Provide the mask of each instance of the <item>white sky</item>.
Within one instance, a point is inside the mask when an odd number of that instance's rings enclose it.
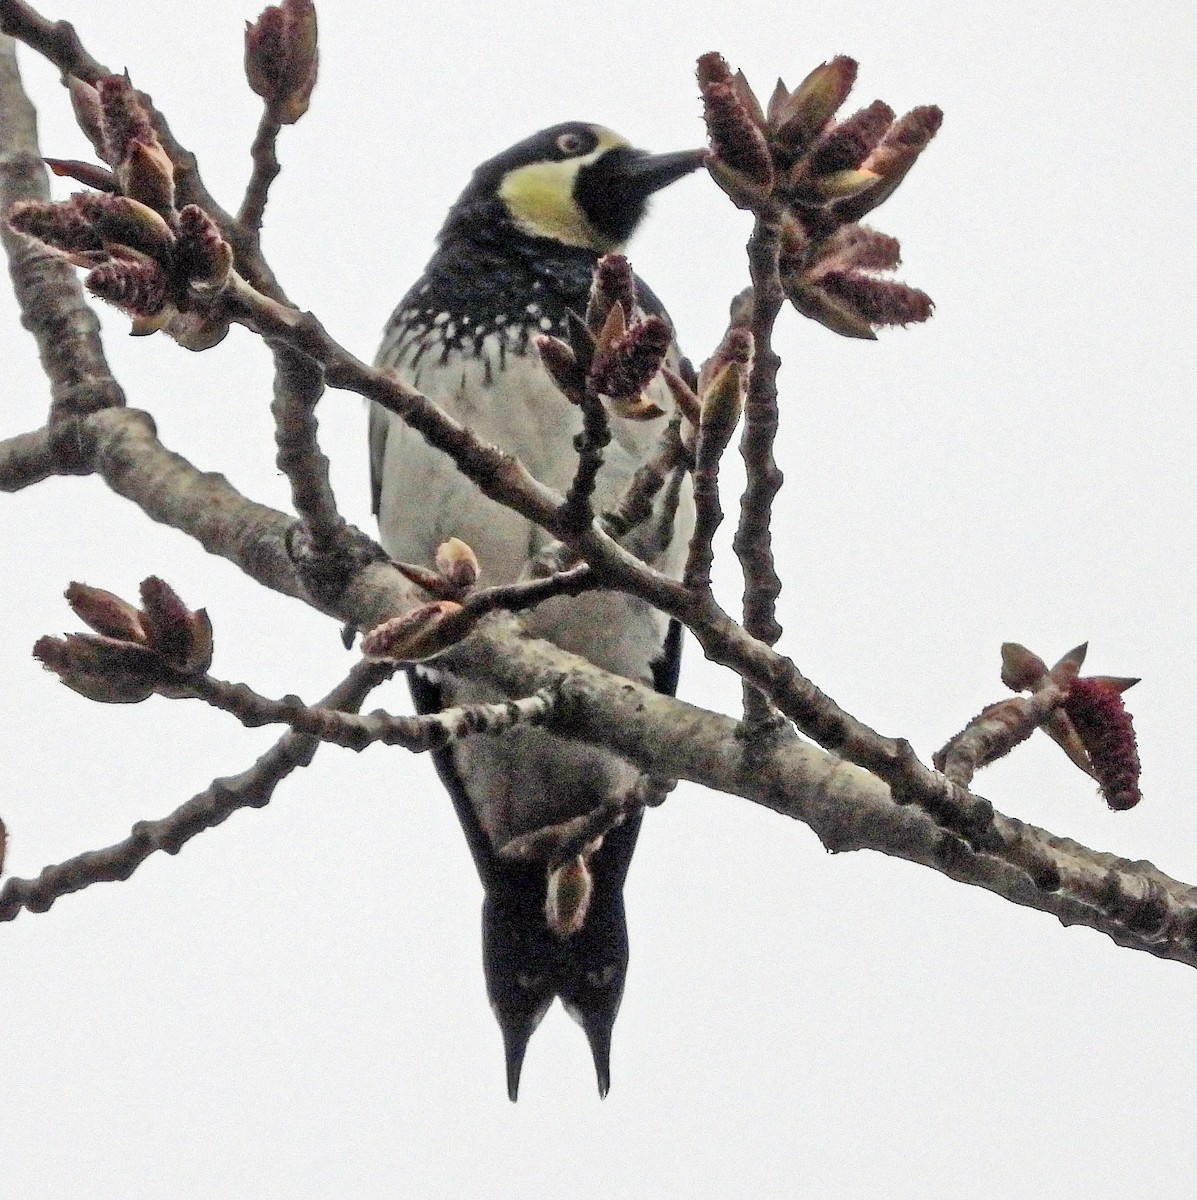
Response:
[[[577,1197],[1079,1197],[1191,1195],[1197,1056],[1193,973],[876,853],[828,857],[808,830],[744,802],[684,787],[647,820],[627,890],[633,960],[614,1043],[612,1094],[599,1104],[583,1034],[556,1007],[530,1045],[518,1107],[504,1098],[500,1036],[485,1002],[478,941],[479,886],[449,806],[424,759],[327,749],[262,812],[244,812],[123,884],[98,886],[0,930],[0,1188],[20,1197],[572,1196]],[[1088,637],[1092,671],[1145,677],[1130,698],[1145,763],[1141,809],[1113,815],[1042,735],[977,781],[1003,811],[1197,881],[1197,811],[1192,800],[1194,435],[1192,59],[1197,13],[1190,0],[844,3],[605,4],[322,5],[322,77],[310,115],[281,139],[284,168],[268,212],[267,249],[287,289],[355,352],[369,357],[391,307],[422,267],[441,217],[479,160],[563,118],[599,120],[653,151],[700,142],[693,58],[717,47],[764,91],[838,52],[862,62],[856,100],[943,106],[944,131],[874,223],[903,241],[906,279],[938,302],[933,323],[862,345],[783,317],[782,648],[834,698],[885,733],[909,737],[923,757],[999,695],[998,644],[1013,637],[1051,658]],[[315,699],[346,669],[336,627],[293,602],[267,595],[89,480],[66,479],[1,499],[0,560],[6,565],[0,803],[17,875],[111,841],[249,762],[274,738],[191,703],[102,708],[66,692],[28,656],[37,635],[76,627],[60,593],[73,578],[127,593],[154,572],[213,615],[219,675]],[[153,94],[227,206],[240,195],[257,107],[241,79],[241,28],[258,3],[55,0],[95,54]],[[200,357],[161,339],[127,339],[124,318],[105,312],[108,350],[132,403],[152,411],[167,444],[279,507],[288,493],[272,462],[267,353],[241,331]],[[747,219],[697,176],[663,193],[631,253],[698,358],[719,335],[728,298],[743,285]],[[370,529],[361,402],[329,393],[320,413],[344,511]],[[3,296],[4,435],[41,423],[47,388]],[[52,70],[24,55],[49,154],[85,157]],[[690,649],[680,694],[734,712],[740,689]],[[731,604],[739,586],[725,554],[720,593]]]

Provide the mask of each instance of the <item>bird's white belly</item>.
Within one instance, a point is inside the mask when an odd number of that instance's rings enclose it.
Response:
[[[531,558],[552,539],[527,519],[481,496],[475,485],[459,472],[449,458],[394,416],[387,434],[379,518],[381,538],[387,551],[398,559],[430,565],[438,545],[450,537],[459,537],[473,548],[481,563],[483,585],[518,580]],[[575,474],[578,458],[574,440],[582,429],[581,413],[552,384],[534,353],[500,355],[496,338],[487,338],[480,358],[452,352],[443,364],[439,354],[426,353],[413,370],[402,357],[392,368],[480,437],[517,456],[538,480],[564,495]],[[648,679],[648,663],[660,652],[666,618],[627,596],[596,594],[550,602],[529,615],[529,629],[607,668],[640,680]],[[652,454],[666,418],[636,423],[612,416],[611,436],[595,491],[595,505],[600,510],[619,501],[639,465]],[[653,563],[671,575],[679,575],[693,520],[692,502],[687,481],[670,546]],[[662,384],[661,408],[672,406]]]
[[[453,535],[467,542],[479,557],[483,585],[516,581],[550,536],[526,519],[484,497],[441,451],[433,449],[398,417],[388,416],[379,521],[383,545],[396,559],[430,565],[438,545]],[[401,353],[397,362],[382,360],[480,437],[517,456],[537,479],[564,495],[578,462],[574,441],[582,426],[580,412],[554,388],[534,354],[507,354],[501,367],[497,346],[484,344],[487,357],[427,355],[412,369]],[[609,752],[558,739],[540,730],[517,728],[501,738],[467,738],[455,745],[454,756],[488,836],[499,847],[511,837],[591,811],[611,795],[628,791],[638,779],[638,771]],[[642,601],[619,593],[603,592],[549,601],[524,615],[528,630],[627,678],[651,684],[651,664],[661,653],[669,619]],[[641,423],[612,418],[612,437],[596,487],[595,504],[600,510],[618,501],[639,465],[652,454],[666,418]],[[676,578],[680,574],[694,519],[689,478],[685,479],[670,544],[652,563]],[[447,703],[500,700],[498,692],[479,682],[443,676]],[[667,412],[673,404],[663,383],[654,397]]]

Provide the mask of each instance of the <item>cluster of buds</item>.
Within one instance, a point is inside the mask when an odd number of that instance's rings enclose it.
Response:
[[[204,303],[224,286],[232,269],[233,252],[214,221],[195,204],[175,209],[173,165],[157,138],[144,105],[126,76],[101,76],[94,87],[74,78],[70,88],[79,122],[112,171],[89,164],[51,161],[57,171],[100,187],[98,191],[77,193],[63,202],[22,201],[6,214],[9,227],[33,238],[88,272],[85,282],[90,291],[133,317],[133,334],[147,334],[164,328],[189,349],[205,349],[227,333],[227,323],[203,313]]]
[[[461,640],[472,630],[476,617],[465,609],[461,602],[477,583],[480,573],[479,562],[472,548],[459,538],[451,537],[438,547],[433,568],[399,562],[392,564],[406,577],[433,598],[430,602],[419,605],[405,614],[382,623],[367,633],[363,642],[363,651],[369,658],[400,662],[416,662],[430,659]]]
[[[626,258],[616,254],[604,256],[597,264],[585,318],[569,313],[568,341],[545,335],[536,340],[542,361],[563,394],[575,404],[582,404],[587,394],[605,397],[613,414],[629,420],[650,420],[663,415],[663,410],[643,393],[661,369],[672,341],[672,329],[661,315],[637,315],[635,279]]]
[[[245,34],[245,71],[251,89],[264,100],[268,111],[279,124],[294,124],[306,113],[317,78],[318,61],[316,12],[312,0],[282,0],[281,4],[268,6],[254,23],[247,23]]]
[[[1101,795],[1112,810],[1125,810],[1137,805],[1142,798],[1139,785],[1140,763],[1132,719],[1124,704],[1121,694],[1140,681],[1136,678],[1103,676],[1079,677],[1087,646],[1079,646],[1049,669],[1041,658],[1019,643],[1005,643],[1002,648],[1002,681],[1013,691],[1036,691],[1049,682],[1060,686],[1064,693],[1063,702],[1044,722],[1042,727],[1065,751],[1071,761],[1097,781]]]
[[[780,80],[767,104],[763,107],[741,72],[733,73],[719,53],[708,53],[698,60],[698,78],[711,145],[708,170],[737,205],[757,212],[769,205],[781,222],[780,272],[785,292],[798,311],[844,336],[874,338],[876,328],[927,320],[933,306],[925,293],[896,282],[876,278],[874,273],[892,270],[899,262],[898,242],[857,223],[894,191],[938,129],[943,115],[935,106],[918,107],[899,119],[890,107],[879,100],[840,122],[835,117],[855,82],[857,63],[843,55],[819,66],[792,92]]]
[[[692,453],[700,433],[709,453],[718,442],[717,457],[728,444],[743,411],[751,376],[755,347],[752,332],[744,325],[733,321],[716,350],[703,364],[694,388],[677,373],[665,368],[662,374],[678,407],[686,421],[683,433],[683,443]]]
[[[1100,793],[1112,810],[1124,810],[1135,806],[1142,799],[1139,786],[1140,764],[1132,720],[1121,694],[1138,682],[1135,678],[1079,675],[1088,647],[1077,646],[1049,669],[1041,658],[1017,642],[1002,645],[1002,681],[1014,692],[1031,692],[1030,700],[1018,696],[989,706],[933,757],[936,767],[951,774],[951,761],[961,748],[969,745],[968,756],[974,769],[996,760],[1031,735],[1035,728],[1042,728],[1065,752],[1072,763],[1098,782]]]
[[[186,695],[185,678],[207,672],[212,660],[213,642],[211,625],[205,610],[189,611],[170,586],[154,576],[142,582],[140,609],[103,589],[72,582],[65,595],[75,614],[96,632],[69,634],[63,638],[43,637],[34,645],[34,656],[73,690],[93,700],[108,703],[138,703],[153,694]]]

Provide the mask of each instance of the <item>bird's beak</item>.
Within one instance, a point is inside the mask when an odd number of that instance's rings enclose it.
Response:
[[[638,155],[622,164],[622,171],[629,191],[635,199],[643,200],[703,165],[708,154],[704,149],[697,149],[656,155],[646,154]]]

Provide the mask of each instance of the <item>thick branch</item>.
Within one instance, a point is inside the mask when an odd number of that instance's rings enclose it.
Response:
[[[58,467],[49,432],[46,427],[0,441],[0,491],[14,492],[41,481],[57,473]]]
[[[466,676],[488,679],[512,694],[528,695],[543,688],[559,688],[565,700],[551,727],[560,734],[611,748],[648,773],[692,780],[752,800],[808,822],[831,849],[870,848],[918,862],[1021,903],[1055,913],[1064,923],[1083,923],[1106,932],[1119,943],[1197,965],[1192,936],[1197,910],[1195,891],[1144,864],[1130,864],[1001,816],[995,818],[993,851],[978,854],[920,811],[896,805],[882,781],[832,756],[795,740],[750,746],[737,735],[738,724],[608,674],[550,644],[525,637],[508,615],[486,618],[472,636],[442,656],[444,665]],[[209,550],[231,559],[260,583],[289,595],[304,596],[303,588],[285,548],[287,517],[243,498],[220,476],[205,475],[158,444],[146,415],[126,410],[108,410],[85,419],[95,443],[98,469],[150,514],[200,538]],[[368,629],[410,604],[406,581],[388,564],[364,565],[350,582],[334,615]],[[1153,923],[1162,910],[1162,923],[1144,933],[1126,925],[1126,920]],[[1047,884],[1061,883],[1058,894],[1036,888],[1028,869]]]
[[[0,238],[5,248],[23,325],[33,334],[51,386],[51,420],[125,403],[123,392],[112,376],[100,344],[98,319],[84,298],[73,267],[39,243],[14,232],[0,218]],[[0,217],[18,200],[44,200],[49,198],[48,180],[38,145],[35,113],[21,85],[12,39],[0,34],[0,188]]]
[[[1084,924],[1106,934],[1119,944],[1197,966],[1197,888],[1170,878],[1151,865],[1100,852],[1003,815],[995,816],[993,852],[977,853],[920,811],[894,804],[889,789],[871,774],[793,738],[751,743],[737,735],[739,723],[614,677],[543,642],[522,641],[514,653],[496,641],[493,628],[487,628],[452,653],[454,669],[478,674],[484,661],[504,688],[549,686],[557,680],[563,702],[549,727],[564,735],[612,748],[646,771],[692,781],[751,800],[809,824],[829,850],[873,849],[933,868],[961,882],[983,887],[1013,902],[1052,913],[1065,925]]]

